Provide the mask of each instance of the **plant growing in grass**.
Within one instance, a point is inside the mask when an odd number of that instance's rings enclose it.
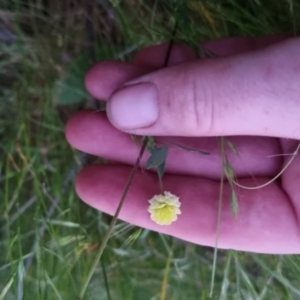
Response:
[[[153,137],[148,137],[148,150],[151,154],[146,163],[146,168],[149,169],[155,167],[157,171],[160,190],[160,194],[155,196],[149,200],[150,205],[148,211],[150,214],[153,221],[160,225],[169,225],[173,222],[177,220],[177,215],[181,214],[179,198],[175,195],[171,194],[170,192],[164,191],[163,184],[162,180],[165,168],[166,160],[168,152],[168,149],[166,145],[162,145],[161,147],[156,147]]]
[[[146,169],[156,168],[158,176],[159,185],[160,191],[160,195],[156,195],[149,200],[150,205],[148,211],[150,214],[153,221],[160,225],[169,225],[173,222],[177,220],[177,215],[181,213],[180,208],[181,204],[178,197],[170,192],[164,190],[162,181],[165,169],[167,154],[168,156],[168,148],[166,143],[159,147],[156,144],[153,137],[148,137],[148,145],[146,149],[151,154],[146,163]],[[200,154],[205,155],[210,154],[204,151],[193,149],[172,142],[170,143],[174,145],[183,149],[187,151],[193,151]]]

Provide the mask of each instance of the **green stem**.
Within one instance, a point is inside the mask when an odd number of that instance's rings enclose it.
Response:
[[[216,269],[216,265],[218,249],[218,244],[220,229],[221,219],[222,205],[223,199],[224,179],[224,169],[223,171],[224,165],[224,139],[222,136],[220,139],[221,165],[221,169],[220,188],[219,196],[218,211],[217,220],[216,237],[214,250],[213,263],[212,275],[211,282],[210,297],[212,297],[214,287],[215,273]]]
[[[80,300],[82,300],[91,279],[97,266],[108,241],[113,229],[115,224],[116,224],[118,216],[120,212],[130,187],[135,174],[140,164],[140,161],[145,149],[148,142],[148,138],[145,138],[141,148],[137,159],[129,177],[123,193],[116,211],[111,222],[108,230],[101,244],[97,254],[92,265],[92,267],[81,290],[79,297]]]

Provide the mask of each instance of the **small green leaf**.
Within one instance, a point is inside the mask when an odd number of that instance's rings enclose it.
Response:
[[[230,199],[232,213],[234,214],[235,217],[238,213],[238,202],[236,194],[233,188],[231,188]]]
[[[153,167],[156,167],[164,163],[166,159],[168,151],[168,149],[166,145],[163,145],[163,146],[159,148],[155,148],[152,152],[151,156],[149,158],[146,163],[146,168],[149,169]]]
[[[239,155],[237,150],[233,144],[227,139],[226,138],[226,142],[229,147],[234,154]]]
[[[233,169],[230,163],[227,161],[224,166],[225,168],[225,173],[227,178],[230,183],[232,183],[233,179],[234,181],[235,174]]]

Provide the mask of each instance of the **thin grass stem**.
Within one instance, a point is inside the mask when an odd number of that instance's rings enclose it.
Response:
[[[217,222],[216,237],[214,251],[213,262],[212,275],[211,280],[210,297],[212,297],[214,286],[215,277],[216,269],[216,265],[218,249],[219,231],[220,233],[221,216],[223,200],[224,179],[224,137],[220,137],[220,150],[222,159],[221,162],[221,170],[220,187],[218,209]]]
[[[116,211],[111,222],[108,230],[104,237],[97,254],[95,258],[91,268],[81,290],[79,297],[80,300],[83,299],[85,293],[91,279],[98,264],[104,250],[109,239],[116,222],[128,192],[135,174],[140,164],[140,161],[145,149],[148,142],[148,138],[145,138],[144,140],[138,156],[129,177],[123,193],[120,201]]]
[[[269,181],[262,185],[254,187],[249,187],[242,185],[235,181],[232,181],[234,184],[241,188],[250,190],[254,190],[262,188],[270,184],[276,180],[278,178],[279,178],[292,162],[298,153],[298,152],[300,149],[300,142],[299,142],[297,147],[289,161],[286,164],[278,174]]]

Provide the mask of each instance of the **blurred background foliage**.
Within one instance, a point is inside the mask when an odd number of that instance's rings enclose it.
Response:
[[[70,115],[85,107],[93,107],[94,103],[84,88],[83,80],[86,70],[96,61],[106,59],[117,59],[129,61],[136,52],[145,46],[170,41],[175,22],[179,25],[174,40],[197,48],[198,42],[215,38],[234,36],[256,36],[285,33],[297,35],[300,29],[300,0],[214,0],[210,1],[106,0],[0,0],[0,11],[0,200],[0,299],[77,299],[102,238],[106,231],[111,217],[88,207],[78,199],[74,191],[74,178],[79,169],[88,162],[95,162],[97,158],[77,152],[67,144],[64,137],[64,124]],[[231,251],[219,251],[213,296],[209,298],[213,253],[213,249],[191,244],[118,221],[84,299],[287,299],[300,299],[300,259],[298,255],[286,256],[262,255]]]

